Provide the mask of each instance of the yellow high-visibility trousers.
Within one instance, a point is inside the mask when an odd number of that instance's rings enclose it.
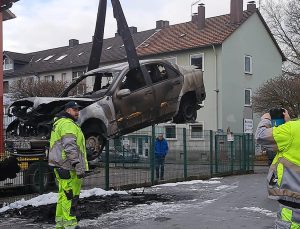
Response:
[[[76,216],[78,202],[82,183],[82,179],[78,178],[75,171],[69,171],[59,168],[55,168],[54,170],[56,178],[57,179],[59,188],[58,193],[58,199],[56,209],[56,215],[55,219],[56,223],[56,229],[74,229],[78,224]]]
[[[300,229],[300,209],[297,209],[285,206],[281,204],[280,205],[280,210],[278,211],[277,218],[275,225],[275,228],[278,229]]]

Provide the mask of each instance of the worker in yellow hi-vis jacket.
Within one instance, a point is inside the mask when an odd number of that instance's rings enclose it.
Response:
[[[256,131],[256,138],[258,143],[271,150],[277,153],[270,167],[269,173],[267,178],[269,195],[272,199],[276,199],[280,204],[280,208],[277,215],[276,225],[275,228],[280,229],[295,229],[300,228],[300,120],[295,120],[291,121],[288,112],[283,109],[282,113],[285,123],[281,125],[272,127],[271,116],[269,113],[263,115]]]
[[[65,109],[55,117],[50,140],[49,165],[54,167],[55,175],[59,185],[59,192],[56,210],[56,228],[65,229],[75,229],[79,228],[76,216],[78,201],[82,183],[82,179],[88,170],[88,165],[86,153],[85,140],[84,136],[80,128],[76,123],[79,116],[79,110],[80,106],[74,101],[70,101],[65,105]]]

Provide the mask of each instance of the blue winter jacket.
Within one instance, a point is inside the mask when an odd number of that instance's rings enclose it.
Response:
[[[168,144],[166,140],[164,139],[160,140],[157,138],[155,142],[155,156],[165,157],[168,152]]]

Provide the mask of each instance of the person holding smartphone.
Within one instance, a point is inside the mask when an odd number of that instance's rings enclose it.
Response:
[[[279,211],[277,215],[277,219],[275,224],[275,228],[283,229],[300,228],[300,120],[295,120],[291,121],[287,110],[283,109],[277,109],[263,115],[257,129],[255,136],[257,143],[276,153],[276,155],[270,167],[269,172],[267,177],[269,198],[278,200],[279,204]],[[275,119],[284,119],[277,123]]]

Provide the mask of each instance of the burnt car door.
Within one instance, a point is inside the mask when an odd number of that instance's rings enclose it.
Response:
[[[127,71],[118,83],[117,87],[113,95],[113,101],[115,109],[117,125],[121,133],[124,134],[137,129],[147,126],[151,120],[152,111],[154,104],[154,98],[153,89],[149,78],[146,70],[142,65],[141,68],[135,68]]]
[[[150,76],[154,91],[155,97],[155,116],[167,120],[173,117],[173,116],[177,110],[178,106],[178,99],[182,88],[183,82],[183,76],[175,69],[170,65],[163,63],[157,62],[159,63],[151,63],[146,65],[146,68]]]

